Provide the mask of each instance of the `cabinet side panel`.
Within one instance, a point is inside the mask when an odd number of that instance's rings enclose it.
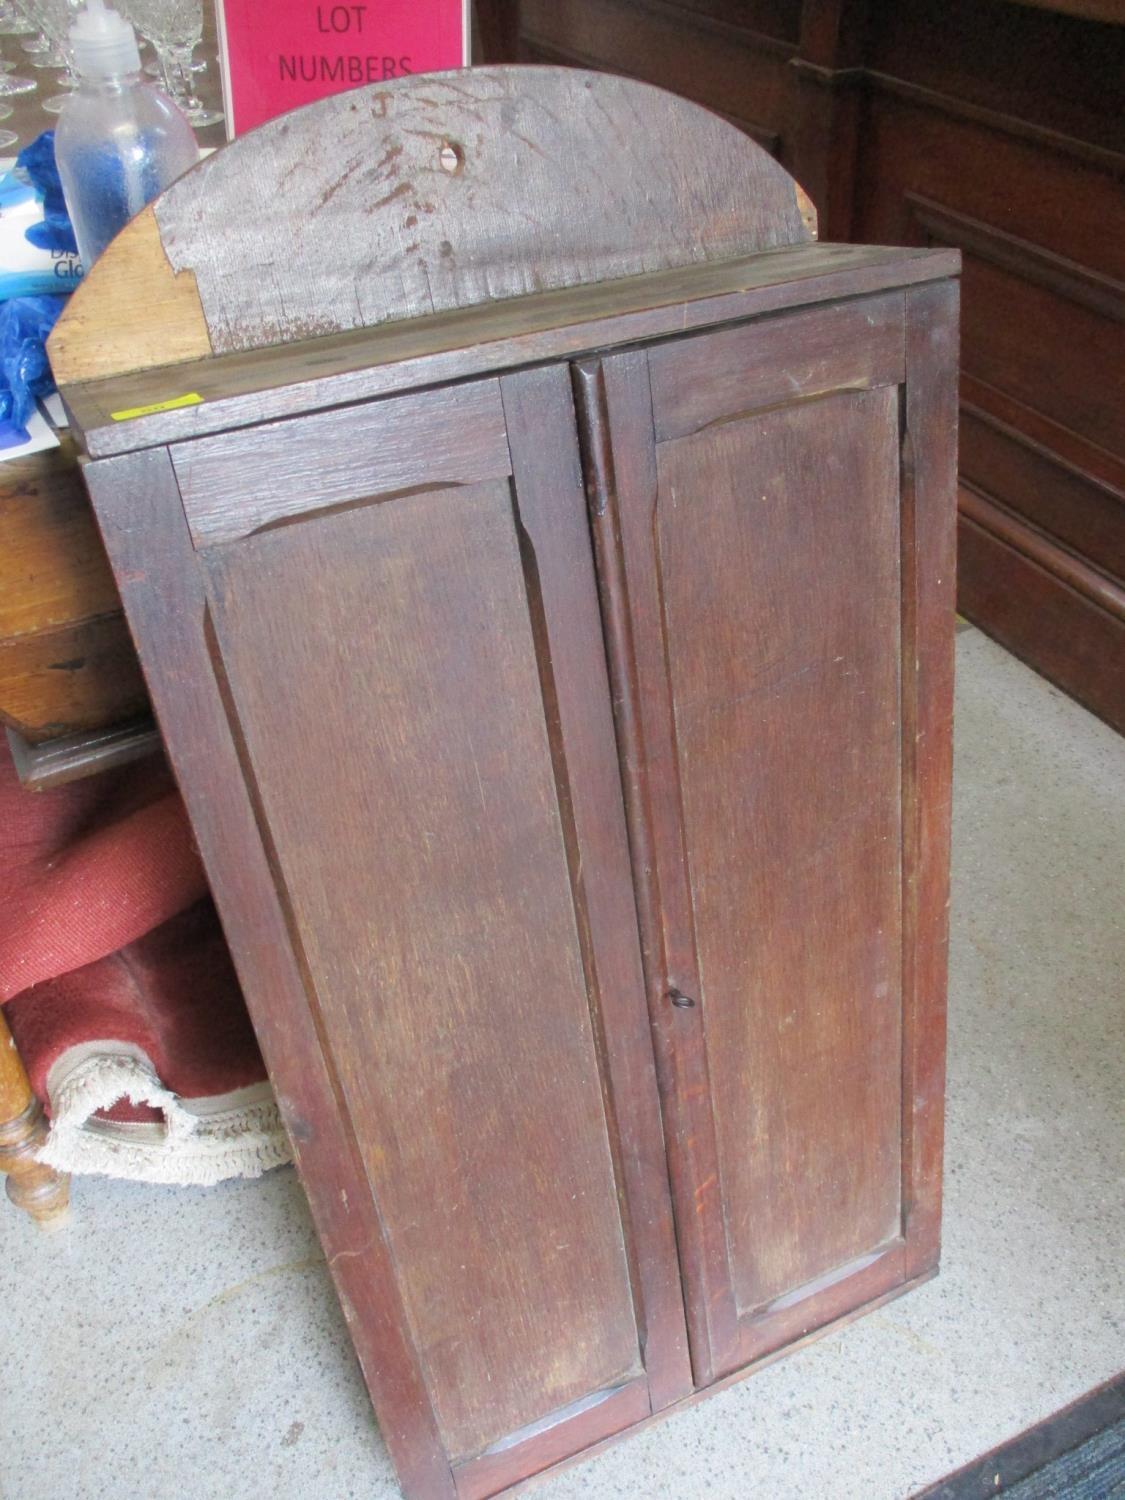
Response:
[[[741,1314],[753,1313],[850,1270],[900,1234],[901,970],[900,590],[897,390],[883,387],[775,410],[659,446],[658,550],[701,992],[734,1291]]]
[[[638,1343],[526,594],[507,481],[410,496],[281,528],[204,554],[220,669],[252,779],[311,1002],[330,1047],[383,1221],[447,1450],[458,1461],[639,1372]]]

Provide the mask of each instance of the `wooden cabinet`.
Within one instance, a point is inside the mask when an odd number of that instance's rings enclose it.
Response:
[[[81,293],[57,349],[99,522],[386,1440],[410,1495],[486,1497],[680,1403],[719,1379],[933,1273],[938,1257],[953,574],[956,256],[816,245],[786,174],[732,128],[641,87],[602,78],[509,69],[360,90],[264,128],[207,163],[115,242],[120,265],[158,228],[178,284],[157,268],[144,283],[154,318],[191,272],[212,352],[191,363],[97,371],[83,348]],[[498,146],[476,198],[517,206],[483,299],[440,279],[443,259],[487,270],[487,225],[443,199],[421,241],[435,258],[431,293],[466,305],[385,321],[328,300],[317,339],[279,344],[293,298],[234,317],[229,283],[208,262],[226,181],[268,182],[289,149],[354,128],[346,113],[373,102],[383,151],[401,150],[402,211],[455,192],[487,136]],[[538,227],[529,179],[498,174],[522,139],[598,230],[553,290],[503,297],[505,275],[520,283]],[[637,132],[667,145],[678,215],[640,182],[610,175],[623,219],[590,205],[606,182],[567,179],[584,140],[556,96],[571,90],[628,154]],[[386,191],[346,172],[314,201],[379,210]],[[756,173],[756,192],[741,218],[719,210]],[[427,153],[464,152],[444,182]]]

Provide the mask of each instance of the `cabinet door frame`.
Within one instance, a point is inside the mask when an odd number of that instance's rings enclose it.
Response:
[[[231,545],[257,527],[287,524],[305,508],[281,466],[254,506],[223,502],[224,487],[246,462],[271,466],[270,429],[137,452],[88,463],[86,476],[168,751],[189,811],[336,1287],[390,1453],[407,1494],[420,1497],[483,1497],[619,1432],[690,1392],[691,1379],[652,1045],[646,1019],[624,815],[568,367],[559,365],[354,408],[369,445],[396,444],[410,468],[410,415],[428,403],[456,440],[405,478],[405,488],[506,479],[511,485],[573,892],[644,1374],[534,1422],[476,1457],[452,1466],[443,1448],[419,1349],[414,1345],[391,1253],[327,1037],[310,1002],[290,913],[279,892],[271,835],[225,691],[198,546]],[[350,504],[364,492],[345,472],[316,504]],[[348,432],[348,410],[306,419]],[[477,400],[485,386],[496,394],[495,407]],[[287,442],[292,426],[272,434]]]
[[[737,365],[719,373],[713,411],[704,409],[689,377],[663,393],[659,419],[654,413],[653,361],[644,347],[577,362],[574,373],[619,737],[650,1014],[656,1047],[696,1385],[705,1386],[809,1333],[936,1271],[939,1250],[943,1121],[954,593],[957,283],[946,281],[879,298],[863,298],[743,325]],[[878,1250],[758,1314],[738,1315],[722,1211],[719,1160],[710,1089],[698,968],[682,829],[682,806],[656,547],[657,443],[710,419],[721,421],[837,391],[892,384],[899,387],[901,557],[902,983],[901,1234]],[[802,342],[821,311],[829,311],[840,336],[820,342],[803,365]]]

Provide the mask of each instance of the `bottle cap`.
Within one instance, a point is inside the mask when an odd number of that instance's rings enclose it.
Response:
[[[83,78],[107,78],[139,72],[141,66],[138,46],[133,28],[124,17],[104,4],[104,0],[87,0],[86,8],[78,14],[69,33],[74,69]]]

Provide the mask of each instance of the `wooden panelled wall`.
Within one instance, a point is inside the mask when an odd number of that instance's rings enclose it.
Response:
[[[512,0],[482,9],[482,39],[493,54],[609,69],[659,84],[725,114],[773,152],[817,202],[823,239],[957,246],[964,252],[959,603],[964,614],[1116,727],[1125,732],[1125,26],[1122,0],[1070,0],[1056,7],[1001,0]]]

